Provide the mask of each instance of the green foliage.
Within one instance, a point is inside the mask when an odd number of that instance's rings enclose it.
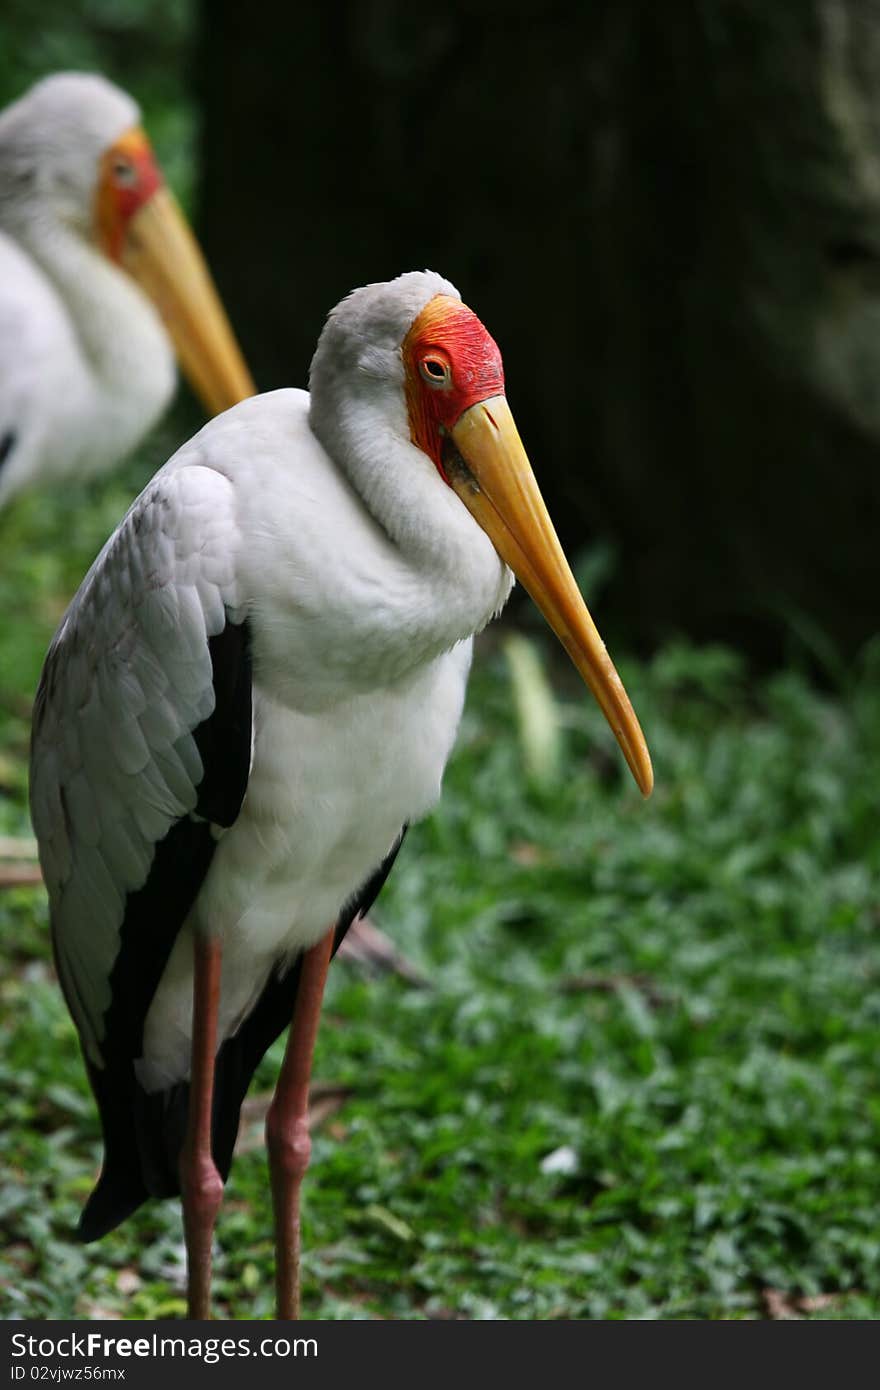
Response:
[[[880,1307],[877,1063],[880,1035],[876,789],[880,776],[879,652],[870,650],[841,695],[820,695],[798,674],[752,682],[734,652],[677,645],[623,672],[655,754],[658,789],[649,804],[639,800],[601,718],[561,666],[551,665],[566,743],[563,780],[548,793],[525,779],[506,665],[489,643],[478,658],[468,709],[439,810],[412,833],[377,911],[382,925],[430,980],[423,990],[390,976],[366,981],[344,962],[333,968],[315,1075],[349,1089],[347,1101],[318,1131],[305,1200],[306,1311],[324,1317],[762,1317],[779,1292],[798,1315],[875,1317]],[[69,1235],[98,1163],[99,1131],[70,1024],[52,974],[43,892],[21,889],[0,895],[3,970],[0,1081],[7,1099],[0,1140],[3,1312],[47,1317],[176,1316],[183,1312],[181,1225],[176,1203],[153,1204],[99,1246],[77,1247]],[[23,503],[8,516],[13,537],[28,533],[33,564],[14,559],[2,597],[5,707],[0,726],[0,834],[27,834],[23,763],[28,725],[19,707],[62,599],[120,505],[125,479],[93,488],[71,505]],[[259,1119],[248,1119],[219,1224],[216,1286],[220,1312],[233,1318],[272,1313],[271,1218]],[[268,1094],[280,1059],[277,1047],[261,1068],[254,1091]]]

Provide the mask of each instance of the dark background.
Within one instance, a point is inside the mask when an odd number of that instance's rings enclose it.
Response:
[[[822,661],[854,653],[876,629],[880,335],[880,0],[693,0],[667,7],[630,1],[463,0],[418,8],[405,0],[291,4],[286,0],[94,1],[74,15],[54,0],[40,8],[7,0],[0,65],[0,99],[9,99],[52,66],[98,66],[138,95],[171,180],[189,202],[259,385],[301,384],[327,310],[355,285],[428,265],[453,280],[502,346],[513,408],[563,538],[575,555],[592,547],[592,598],[601,579],[602,626],[645,650],[670,633],[733,640],[760,661],[776,663],[805,648]]]
[[[614,572],[603,599],[603,615],[644,646],[670,631],[736,639],[765,660],[784,656],[787,634],[850,652],[876,629],[880,301],[880,172],[877,87],[880,74],[880,6],[872,0],[698,0],[674,5],[468,0],[428,8],[394,0],[296,6],[280,0],[221,0],[204,5],[198,45],[199,93],[204,104],[202,230],[236,322],[264,387],[301,379],[326,309],[352,286],[428,265],[451,278],[490,328],[504,352],[510,398],[563,539],[574,549],[601,538],[613,541]]]

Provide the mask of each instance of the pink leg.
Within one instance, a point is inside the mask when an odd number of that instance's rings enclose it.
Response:
[[[223,1184],[212,1155],[212,1109],[218,1011],[220,995],[222,954],[221,942],[196,935],[194,953],[193,1018],[190,1091],[187,1130],[180,1158],[180,1173],[188,1272],[188,1315],[190,1319],[203,1320],[211,1317],[211,1257],[214,1226],[223,1195]]]
[[[304,954],[294,1012],[281,1070],[266,1122],[266,1133],[275,1219],[277,1318],[296,1321],[300,1315],[300,1189],[309,1162],[311,1149],[308,1121],[308,1100],[309,1082],[325,984],[331,958],[334,934],[332,929],[319,943]]]

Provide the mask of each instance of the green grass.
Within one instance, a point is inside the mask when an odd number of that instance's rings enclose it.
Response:
[[[820,694],[794,671],[756,682],[732,652],[678,645],[622,670],[656,757],[657,792],[646,804],[629,783],[611,736],[546,642],[564,727],[564,775],[556,789],[541,789],[525,777],[506,664],[495,641],[481,648],[462,731],[438,812],[410,835],[376,916],[431,983],[417,990],[393,976],[366,981],[348,964],[334,966],[315,1068],[317,1078],[349,1088],[348,1099],[318,1132],[305,1201],[305,1311],[318,1317],[641,1318],[765,1317],[778,1292],[799,1316],[872,1318],[880,1312],[880,1268],[877,1059],[880,1054],[877,789],[880,779],[880,649],[868,651],[836,695]],[[7,1098],[0,1136],[0,1313],[41,1317],[174,1316],[182,1312],[182,1250],[177,1204],[154,1204],[98,1246],[80,1248],[69,1237],[99,1159],[99,1131],[72,1030],[52,974],[43,893],[20,889],[0,894],[0,948],[3,959],[0,1083]],[[0,520],[3,714],[0,720],[0,834],[27,834],[24,759],[28,731],[20,694],[31,688],[60,605],[137,480],[133,472],[50,506],[33,498]],[[233,1318],[272,1313],[271,1216],[257,1122],[245,1128],[252,1146],[236,1160],[219,1224],[218,1311]],[[278,1062],[277,1048],[260,1069],[254,1092],[269,1092]]]

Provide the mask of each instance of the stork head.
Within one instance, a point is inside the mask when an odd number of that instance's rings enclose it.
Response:
[[[475,314],[454,295],[440,293],[433,296],[414,318],[401,346],[409,427],[412,441],[432,459],[439,472],[492,541],[498,553],[528,591],[562,643],[607,718],[640,790],[647,797],[653,788],[653,774],[647,746],[630,701],[574,579],[548,513],[506,399],[501,354],[495,342]]]
[[[63,224],[97,246],[109,259],[135,278],[164,320],[184,373],[210,413],[226,409],[255,390],[200,249],[161,174],[148,139],[140,127],[138,107],[130,97],[105,79],[92,74],[58,73],[39,82],[0,115],[0,222],[25,232],[27,220]]]
[[[604,712],[640,789],[646,797],[654,786],[650,757],[638,720],[575,582],[544,503],[506,399],[502,361],[498,346],[473,312],[462,303],[453,285],[430,272],[415,272],[355,291],[331,313],[312,363],[311,425],[333,457],[344,457],[344,441],[363,434],[367,417],[413,444],[429,459],[442,483],[454,493],[537,604]],[[365,417],[364,404],[375,412]]]

